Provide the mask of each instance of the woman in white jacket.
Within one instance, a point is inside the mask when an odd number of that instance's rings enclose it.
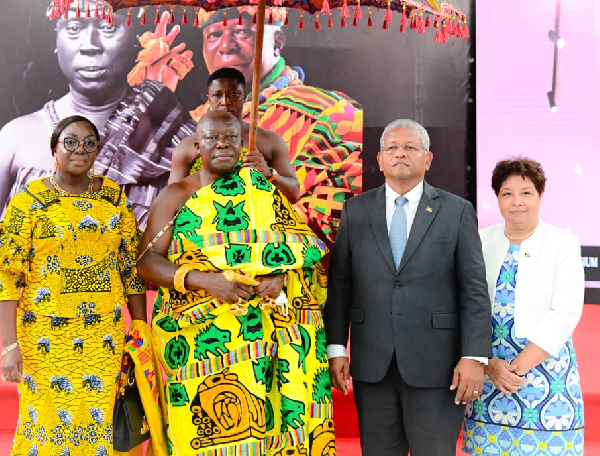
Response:
[[[499,209],[506,222],[481,231],[489,294],[492,302],[492,327],[493,357],[486,368],[486,382],[479,398],[467,406],[462,449],[468,454],[499,455],[546,454],[583,455],[583,402],[575,353],[571,336],[580,318],[583,304],[584,278],[578,238],[570,232],[544,223],[538,216],[546,180],[541,164],[523,157],[498,162],[492,175],[492,186],[498,199]]]

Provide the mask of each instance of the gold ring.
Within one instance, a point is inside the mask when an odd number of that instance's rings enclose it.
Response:
[[[473,394],[479,394],[479,391],[475,390],[474,389]]]
[[[241,304],[243,300],[242,299],[240,296],[237,302],[237,304]]]
[[[6,375],[2,374],[1,376],[2,380],[8,381],[6,380],[8,380]]]

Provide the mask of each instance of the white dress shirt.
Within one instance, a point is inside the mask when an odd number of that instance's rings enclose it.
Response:
[[[424,185],[423,180],[412,189],[403,195],[407,200],[403,207],[406,213],[407,225],[407,237],[409,237],[415,216],[423,193]],[[385,182],[385,198],[386,218],[388,233],[390,229],[393,215],[396,208],[396,200],[399,194]],[[329,358],[348,356],[346,348],[342,345],[338,344],[331,344],[327,346],[327,353]],[[487,358],[481,357],[476,357],[464,356],[463,358],[473,359],[487,365]]]

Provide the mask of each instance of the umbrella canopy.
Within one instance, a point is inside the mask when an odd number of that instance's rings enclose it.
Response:
[[[429,0],[266,0],[262,2],[258,0],[53,0],[53,17],[67,14],[70,8],[80,12],[74,14],[103,16],[109,20],[112,12],[120,9],[143,8],[142,20],[145,21],[145,12],[148,7],[160,8],[165,6],[171,10],[172,22],[176,22],[176,16],[180,17],[182,23],[187,24],[189,13],[202,14],[201,10],[209,12],[224,8],[243,6],[256,6],[263,3],[268,8],[291,8],[318,15],[322,14],[329,15],[332,9],[340,8],[342,13],[342,26],[346,25],[346,19],[351,16],[351,9],[354,8],[354,25],[362,16],[360,7],[383,9],[388,10],[382,24],[385,29],[393,19],[394,13],[402,13],[400,32],[403,32],[408,24],[419,33],[423,33],[423,29],[431,24],[432,17],[437,20],[436,27],[440,26],[440,32],[446,25],[448,34],[467,38],[466,17],[454,0],[441,1]],[[315,28],[319,28],[320,22],[318,19],[315,23]],[[92,1],[94,7],[90,8]]]
[[[181,23],[187,24],[189,12],[193,14],[193,25],[198,26],[207,15],[219,9],[235,7],[246,7],[254,12],[254,20],[256,27],[254,70],[252,85],[252,106],[250,124],[249,150],[255,150],[260,86],[260,74],[265,21],[272,23],[278,20],[281,11],[286,11],[283,24],[288,26],[287,9],[292,8],[316,15],[314,25],[317,30],[322,28],[320,16],[325,15],[329,27],[333,26],[331,10],[338,7],[341,11],[341,26],[344,27],[351,16],[353,25],[357,26],[362,16],[362,6],[368,9],[368,27],[374,26],[371,12],[374,8],[386,10],[382,27],[388,30],[395,14],[400,16],[399,23],[399,31],[404,33],[407,27],[421,34],[432,25],[436,28],[435,42],[446,43],[450,34],[459,38],[470,38],[466,15],[459,9],[454,0],[439,1],[431,0],[53,0],[50,14],[50,18],[67,17],[97,17],[112,23],[113,12],[120,9],[128,9],[127,25],[131,24],[132,8],[141,8],[140,20],[142,24],[146,23],[146,10],[150,7],[155,8],[155,23],[159,22],[161,6],[170,8],[170,23],[176,23],[176,9],[180,10]],[[303,17],[301,13],[298,29],[304,28]],[[223,21],[226,26],[227,16],[223,15]]]

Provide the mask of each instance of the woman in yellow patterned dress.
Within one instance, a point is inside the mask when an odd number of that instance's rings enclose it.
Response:
[[[2,379],[19,383],[19,420],[11,455],[63,455],[107,456],[113,454],[112,435],[112,419],[117,377],[120,368],[124,338],[123,308],[126,304],[133,319],[146,320],[144,283],[135,274],[134,263],[140,236],[137,224],[126,197],[117,184],[104,177],[87,174],[93,166],[100,140],[96,127],[84,116],[71,116],[60,121],[54,129],[50,143],[56,166],[53,176],[28,183],[10,202],[4,219],[0,225],[0,328],[2,339]]]

